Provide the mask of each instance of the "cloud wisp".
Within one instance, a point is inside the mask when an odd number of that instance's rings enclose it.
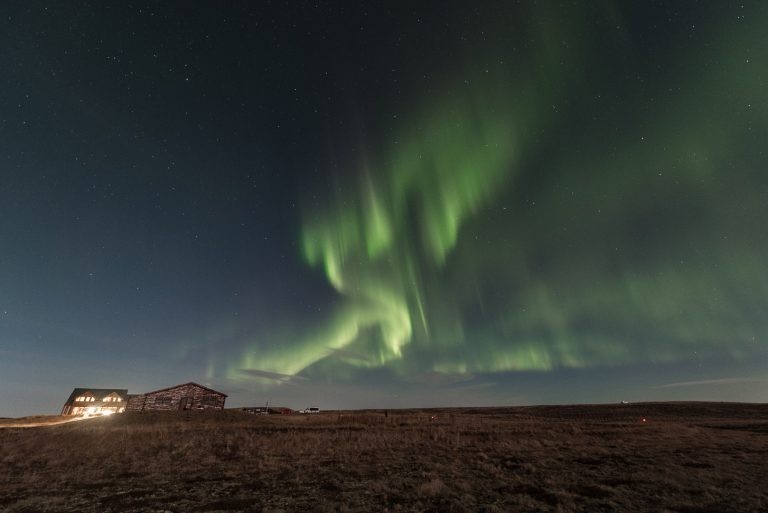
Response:
[[[303,376],[280,373],[257,369],[245,369],[238,369],[241,374],[255,378],[267,380],[272,382],[283,383],[293,383],[297,381],[306,381],[309,379]]]
[[[733,378],[720,378],[704,380],[677,382],[659,385],[652,387],[659,389],[684,387],[707,386],[715,386],[737,384],[768,383],[768,378],[735,377]]]

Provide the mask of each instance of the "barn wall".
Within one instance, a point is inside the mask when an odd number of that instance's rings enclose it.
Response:
[[[144,407],[145,399],[145,395],[141,394],[142,395],[136,395],[128,399],[126,407],[126,411],[141,411]]]
[[[187,404],[187,409],[223,409],[225,404],[226,396],[220,393],[210,391],[202,387],[191,384],[185,384],[165,390],[145,394],[144,410],[165,411],[179,410],[183,398],[187,397],[191,398],[191,402]]]

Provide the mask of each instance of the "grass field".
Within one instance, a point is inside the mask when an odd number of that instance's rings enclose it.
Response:
[[[133,413],[57,425],[18,427],[57,420],[2,420],[0,434],[0,512],[177,512],[412,511],[469,512],[539,511],[724,513],[768,512],[768,405],[721,403],[649,403],[645,404],[418,410],[333,412],[318,415],[258,416],[234,412]]]

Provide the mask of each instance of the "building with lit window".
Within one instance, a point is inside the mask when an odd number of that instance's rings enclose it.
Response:
[[[126,410],[128,398],[128,393],[127,389],[107,389],[85,388],[75,388],[67,400],[61,411],[61,415],[108,415],[114,413],[120,413]]]

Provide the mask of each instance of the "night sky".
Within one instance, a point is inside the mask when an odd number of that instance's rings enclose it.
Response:
[[[757,1],[431,2],[156,2],[39,2],[27,0],[0,5],[0,417],[57,412],[73,387],[127,388],[134,394],[193,380],[229,394],[229,406],[276,404],[292,407],[351,408],[679,400],[768,401],[768,2]]]

